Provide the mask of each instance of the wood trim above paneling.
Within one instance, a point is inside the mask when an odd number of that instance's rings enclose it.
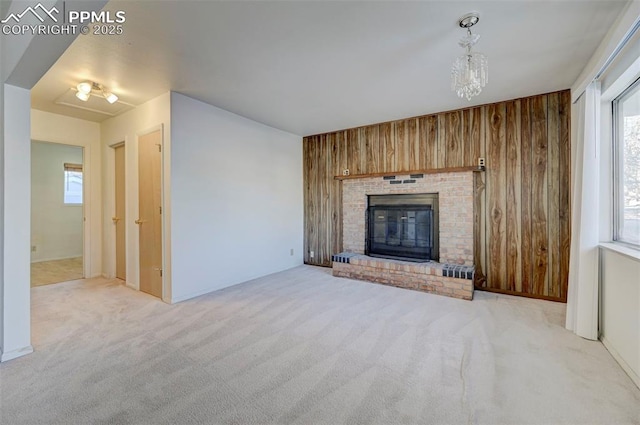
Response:
[[[485,171],[484,168],[467,166],[465,167],[455,167],[436,169],[417,170],[409,171],[386,172],[351,175],[346,176],[340,175],[335,176],[334,179],[339,180],[355,179],[375,177],[384,177],[398,175],[423,174],[449,173],[466,171],[481,172]]]

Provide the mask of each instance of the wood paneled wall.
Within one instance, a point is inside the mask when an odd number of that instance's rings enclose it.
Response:
[[[306,137],[303,141],[305,224],[304,235],[305,263],[330,267],[331,255],[342,251],[342,182],[334,178],[347,168],[352,176],[379,173],[389,173],[475,166],[479,157],[486,158],[486,172],[476,173],[475,236],[476,286],[489,290],[566,301],[570,241],[570,95],[569,90],[460,110],[412,118]]]

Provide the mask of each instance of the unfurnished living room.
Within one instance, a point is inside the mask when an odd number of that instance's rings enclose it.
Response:
[[[0,424],[640,424],[640,0],[390,1],[0,0],[0,175]]]

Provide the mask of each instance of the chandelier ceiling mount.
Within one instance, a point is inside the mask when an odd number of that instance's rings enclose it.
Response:
[[[471,12],[461,17],[458,21],[460,27],[465,29],[469,28],[473,26],[479,22],[479,14],[476,12]]]

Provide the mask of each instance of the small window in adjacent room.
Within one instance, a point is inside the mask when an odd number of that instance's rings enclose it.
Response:
[[[64,205],[82,205],[83,199],[82,200],[83,188],[83,168],[82,164],[78,164],[64,163]]]
[[[640,248],[640,79],[638,79],[613,101],[613,107],[615,124],[614,128],[615,158],[614,165],[615,169],[614,186],[614,240],[634,245]]]

